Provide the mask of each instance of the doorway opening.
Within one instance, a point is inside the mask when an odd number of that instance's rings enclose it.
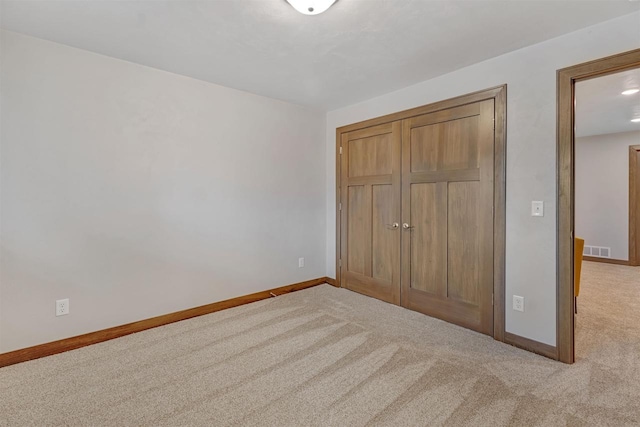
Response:
[[[611,246],[599,245],[594,241],[596,234],[591,234],[592,245],[585,241],[588,248],[576,252],[576,242],[581,243],[576,232],[592,233],[583,222],[576,231],[576,139],[579,135],[576,131],[576,114],[582,106],[577,106],[576,90],[579,83],[640,68],[640,49],[563,69],[558,71],[557,113],[558,133],[557,137],[558,173],[558,220],[557,251],[558,257],[557,274],[557,338],[558,360],[572,364],[575,360],[575,330],[576,292],[580,285],[576,280],[581,274],[580,259],[588,250],[590,257],[594,254],[611,256],[613,251]],[[637,240],[637,221],[635,217],[637,198],[633,195],[629,200],[628,212],[622,212],[629,215],[628,229],[623,226],[628,237],[628,252],[623,249],[615,249],[626,265],[635,263]],[[636,180],[636,173],[629,159],[630,172],[629,181]],[[634,117],[629,117],[625,119],[630,122]],[[585,118],[587,127],[591,124]],[[580,213],[585,216],[584,207]],[[636,184],[632,181],[629,188]],[[628,145],[626,153],[630,152]]]

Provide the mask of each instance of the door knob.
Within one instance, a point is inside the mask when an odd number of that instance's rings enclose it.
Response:
[[[396,222],[392,224],[386,224],[386,227],[393,229],[397,229],[399,228],[399,224]]]
[[[412,229],[415,227],[411,226],[407,223],[403,223],[403,229],[407,230]]]

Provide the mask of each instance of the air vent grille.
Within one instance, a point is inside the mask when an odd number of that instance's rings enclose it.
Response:
[[[585,245],[583,255],[588,256],[604,258],[611,258],[611,247],[605,247],[593,246]]]

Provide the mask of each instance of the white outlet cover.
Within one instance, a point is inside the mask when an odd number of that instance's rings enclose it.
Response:
[[[517,311],[524,312],[524,297],[515,295],[513,297],[513,310]]]
[[[300,257],[298,262],[299,268],[303,268],[305,265],[305,261],[304,257]]]
[[[61,316],[70,314],[69,313],[69,299],[62,299],[60,300],[56,300],[56,316]]]

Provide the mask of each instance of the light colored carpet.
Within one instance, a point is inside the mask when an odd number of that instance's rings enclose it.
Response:
[[[587,263],[579,309],[579,361],[570,367],[495,341],[491,338],[388,304],[327,285],[196,318],[67,353],[0,369],[0,425],[20,426],[31,425],[117,426],[140,425],[259,425],[263,426],[312,425],[356,426],[365,425],[529,426],[602,425],[637,425],[640,419],[640,269]]]

